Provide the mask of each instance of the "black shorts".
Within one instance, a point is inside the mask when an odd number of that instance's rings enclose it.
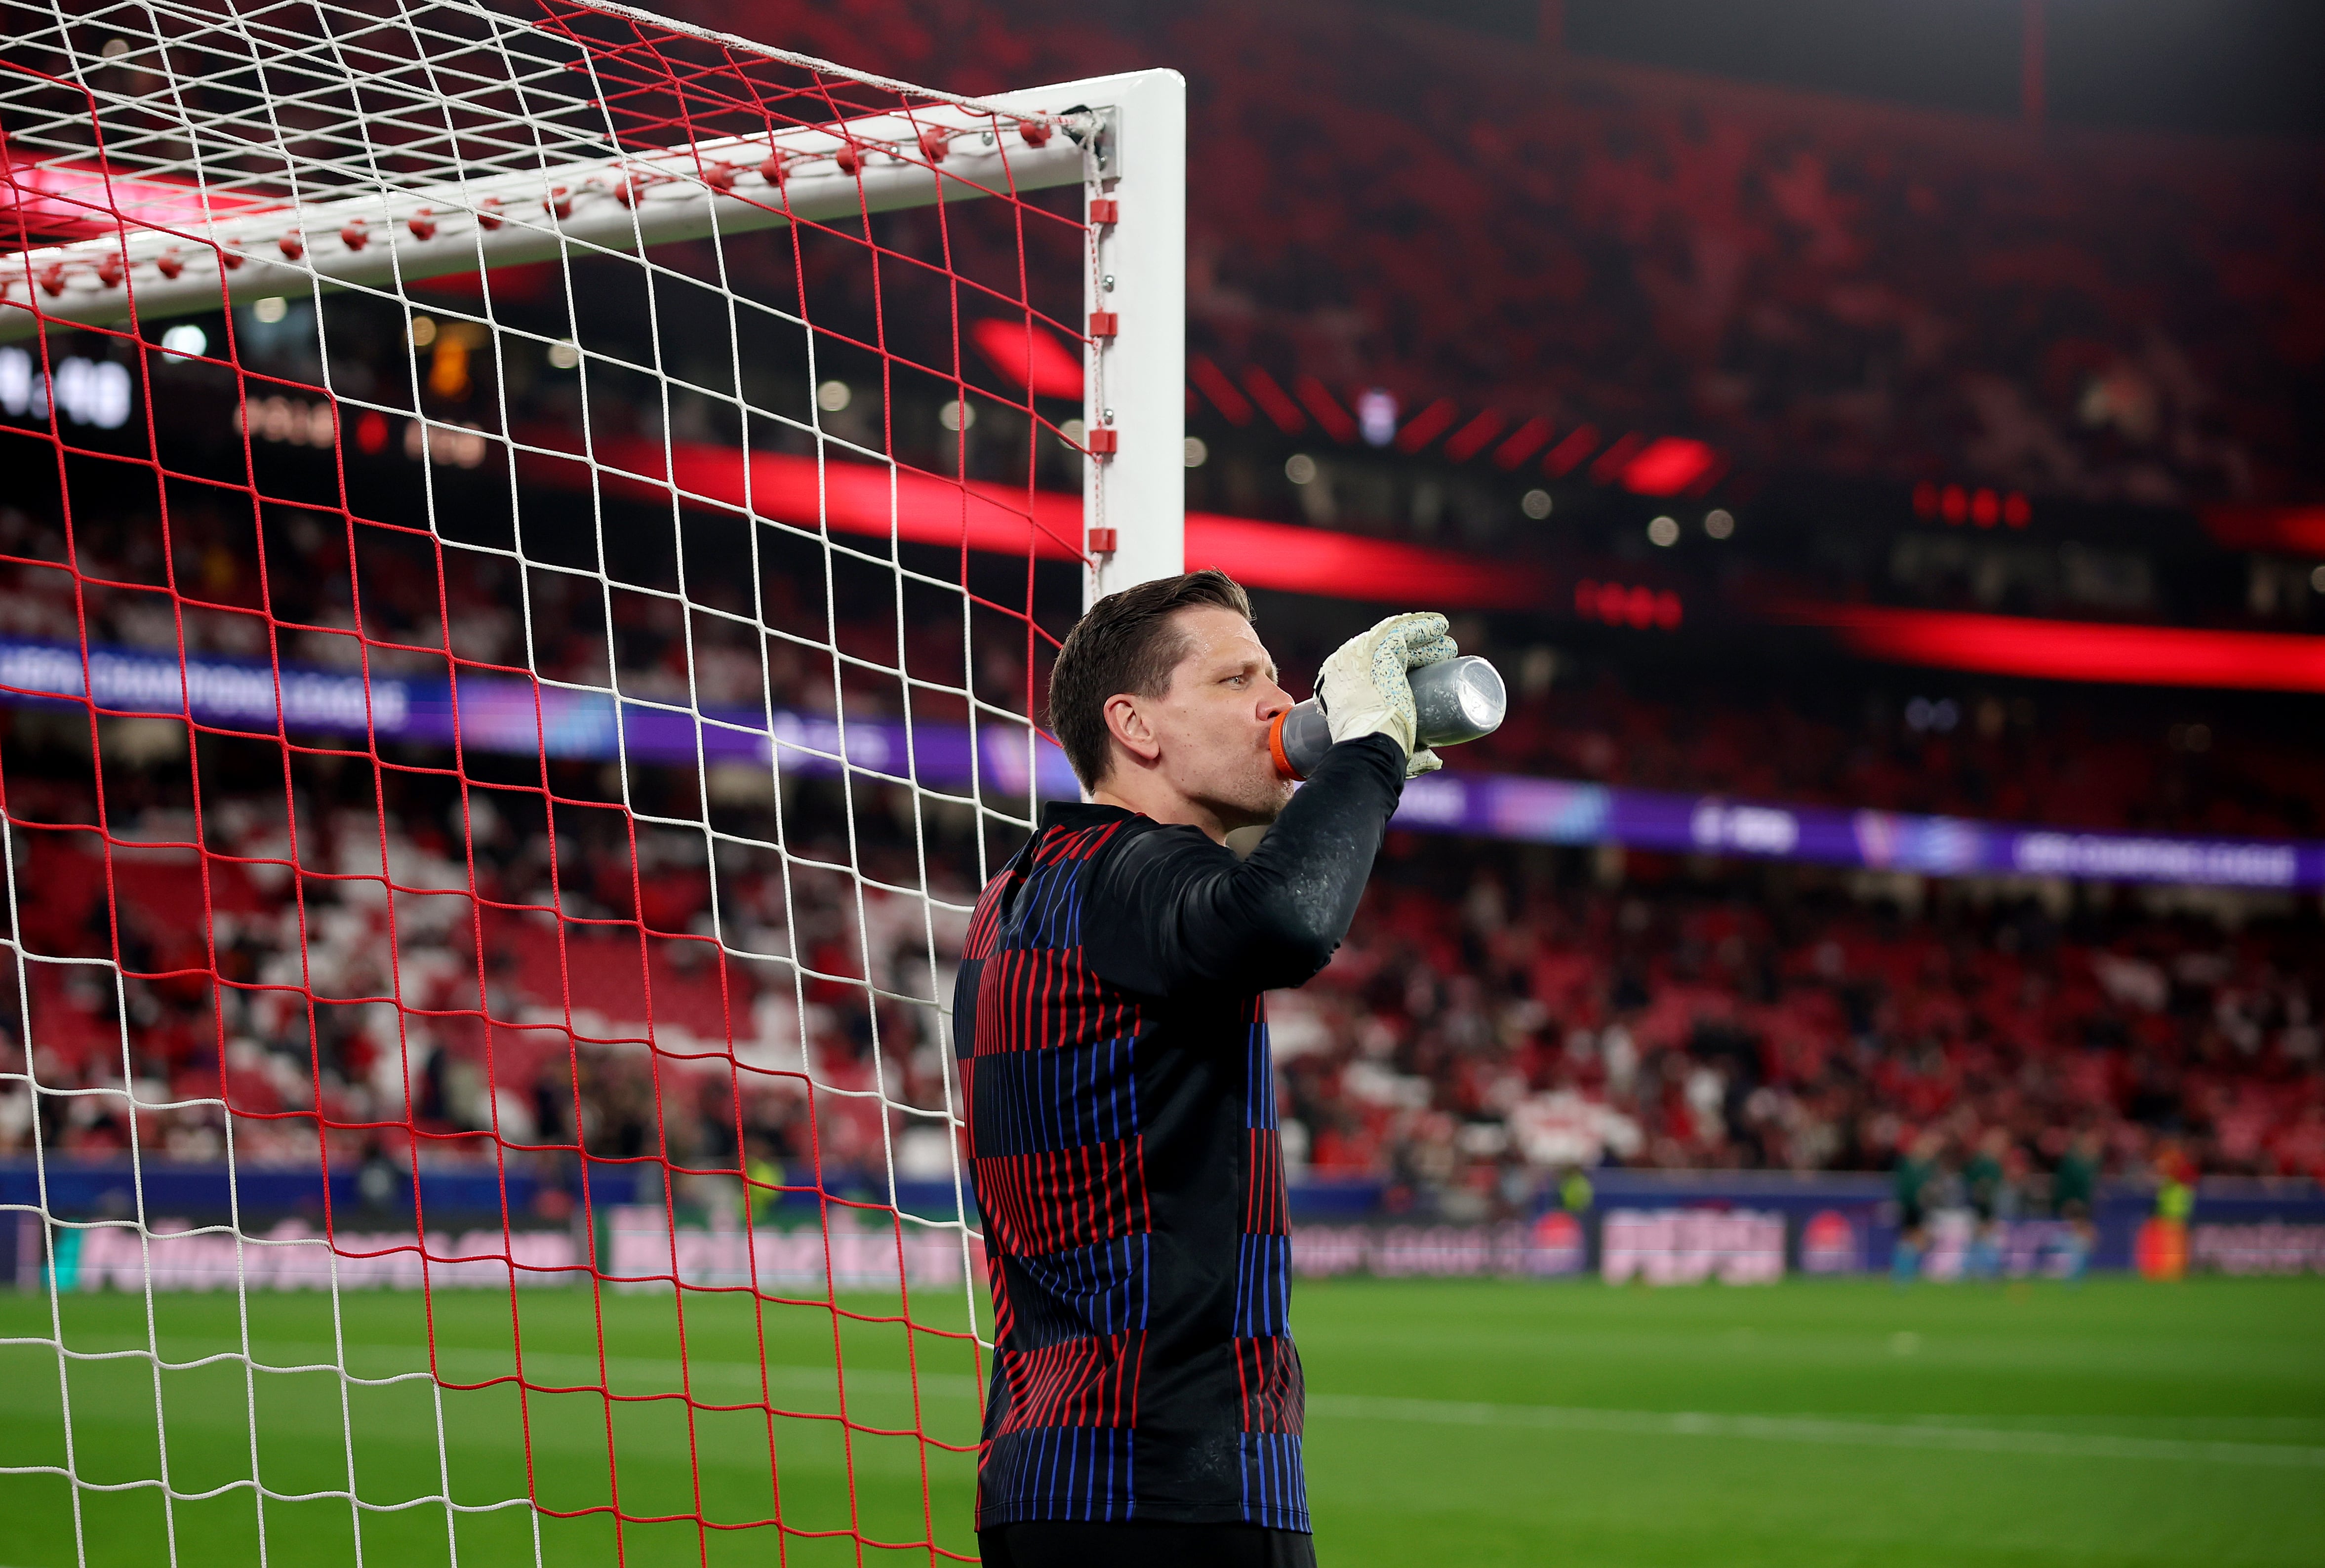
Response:
[[[1007,1525],[978,1532],[984,1568],[1315,1568],[1312,1535],[1246,1524],[1199,1525],[1042,1521]]]

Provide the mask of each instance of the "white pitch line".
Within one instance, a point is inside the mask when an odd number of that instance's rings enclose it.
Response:
[[[1597,1433],[1644,1437],[1681,1437],[1866,1446],[2070,1459],[2214,1463],[2302,1470],[2325,1469],[2325,1446],[2228,1441],[2166,1439],[2097,1433],[1759,1415],[1623,1410],[1326,1394],[1309,1397],[1307,1412],[1319,1419]],[[527,1351],[527,1377],[545,1382],[579,1384],[596,1380],[598,1359],[584,1353]],[[481,1377],[513,1374],[513,1358],[502,1352],[448,1347],[438,1350],[438,1364],[449,1373],[464,1368]],[[614,1356],[605,1363],[624,1393],[671,1377],[675,1360]],[[690,1370],[699,1384],[755,1386],[763,1374],[755,1362],[697,1360]],[[769,1386],[793,1390],[835,1387],[831,1369],[769,1363],[764,1373]],[[846,1375],[851,1388],[894,1395],[911,1392],[913,1377],[898,1369],[850,1368]],[[264,1341],[257,1359],[296,1355],[303,1369],[335,1370],[329,1345]],[[977,1382],[968,1376],[929,1370],[918,1375],[922,1397],[974,1399]],[[350,1343],[350,1352],[408,1351],[408,1347]],[[181,1351],[211,1341],[173,1341]],[[422,1367],[386,1376],[426,1377]]]
[[[2051,1432],[1845,1421],[1822,1418],[1681,1412],[1653,1412],[1436,1401],[1394,1397],[1322,1395],[1308,1400],[1309,1414],[1325,1418],[1608,1433],[1626,1435],[1700,1437],[1936,1450],[2064,1458],[2225,1463],[2300,1469],[2325,1469],[2325,1447],[2213,1441],[2190,1441]]]

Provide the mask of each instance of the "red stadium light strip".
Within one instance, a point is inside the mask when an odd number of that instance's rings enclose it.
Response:
[[[1647,443],[1647,438],[1642,432],[1631,431],[1621,436],[1591,463],[1589,477],[1598,483],[1609,484],[1616,482],[1628,467],[1631,460]]]
[[[751,453],[722,445],[681,441],[664,442],[634,439],[598,442],[590,459],[528,450],[519,456],[519,478],[558,489],[587,490],[594,472],[610,493],[634,499],[666,501],[673,485],[684,498],[750,511],[754,515],[811,530],[821,524],[838,533],[886,536],[892,530],[903,542],[1059,560],[1080,558],[1081,506],[1079,497],[1034,492],[1031,508],[1023,487],[972,481],[966,484],[905,467],[887,468],[770,452]],[[551,444],[537,431],[531,441]]]
[[[1453,462],[1461,463],[1469,460],[1504,428],[1505,419],[1498,411],[1487,410],[1477,415],[1447,441],[1444,450],[1445,458]]]
[[[1298,434],[1307,427],[1308,421],[1299,405],[1262,366],[1253,366],[1246,368],[1243,377],[1244,385],[1256,404],[1285,434]]]
[[[2325,505],[2289,506],[2218,504],[2200,507],[2200,520],[2216,543],[2228,549],[2253,551],[2275,550],[2325,557]]]
[[[1563,478],[1584,461],[1598,446],[1601,435],[1595,426],[1586,424],[1572,431],[1550,450],[1543,459],[1542,471],[1551,478]]]
[[[970,336],[981,352],[1013,386],[1022,387],[1037,395],[1079,400],[1084,395],[1084,374],[1079,354],[1070,350],[1055,335],[1028,320],[1024,321],[987,319],[976,321],[970,326]]]
[[[1783,612],[1783,619],[1834,629],[1852,651],[1872,657],[1934,667],[2050,680],[2233,689],[2325,692],[2325,637],[2040,620],[1977,614],[1841,606],[1792,606]]]
[[[208,189],[181,177],[141,171],[130,172],[97,162],[73,159],[30,160],[18,157],[0,187],[0,231],[16,242],[40,247],[116,234],[115,211],[128,224],[159,229],[199,229],[208,220],[283,209],[288,203],[279,197],[255,197]]]
[[[1951,525],[1971,521],[1980,527],[1991,527],[1998,521],[2013,528],[2024,528],[2032,523],[2032,506],[2027,497],[2019,491],[1999,492],[1987,488],[1972,490],[1958,484],[1941,487],[1931,480],[1917,484],[1913,493],[1913,506],[1917,515],[1926,518],[1941,518]]]
[[[1333,439],[1344,444],[1355,442],[1360,433],[1357,422],[1338,403],[1326,386],[1313,376],[1303,375],[1294,381],[1293,390],[1321,428]]]
[[[1537,416],[1526,422],[1500,444],[1493,455],[1494,464],[1505,470],[1513,470],[1533,457],[1548,440],[1554,429],[1553,422],[1545,417]]]
[[[1578,580],[1574,592],[1574,608],[1579,617],[1614,626],[1646,629],[1677,630],[1683,620],[1683,605],[1676,591],[1587,580]]]
[[[1191,513],[1186,517],[1185,561],[1188,571],[1217,566],[1247,586],[1338,598],[1418,603],[1458,608],[1536,609],[1549,602],[1550,579],[1540,568],[1343,533],[1216,515]]]
[[[1664,497],[1681,494],[1715,473],[1720,459],[1718,453],[1705,442],[1667,436],[1650,442],[1624,466],[1620,478],[1621,486],[1635,494]]]
[[[1199,355],[1190,357],[1188,367],[1189,377],[1232,424],[1244,427],[1252,422],[1255,412],[1252,404],[1218,366],[1206,357]]]
[[[1410,454],[1418,452],[1450,427],[1458,414],[1458,406],[1450,399],[1440,399],[1423,410],[1405,424],[1396,436],[1394,445],[1398,450]]]
[[[1255,412],[1264,412],[1286,434],[1300,434],[1311,420],[1336,442],[1354,443],[1362,433],[1357,422],[1326,385],[1311,375],[1298,376],[1288,392],[1263,367],[1252,365],[1243,372],[1241,387],[1207,357],[1194,355],[1188,363],[1189,378],[1234,424],[1248,424]],[[1441,397],[1422,409],[1397,431],[1393,444],[1401,453],[1416,454],[1459,424],[1445,442],[1444,455],[1451,463],[1466,463],[1491,445],[1496,466],[1513,471],[1540,452],[1556,428],[1549,418],[1536,415],[1512,427],[1510,414],[1487,408],[1461,423],[1458,404]],[[1708,443],[1684,437],[1652,437],[1634,431],[1599,456],[1591,476],[1601,483],[1619,483],[1635,493],[1656,496],[1704,494],[1728,470],[1728,459]],[[1543,473],[1562,478],[1598,450],[1601,433],[1587,423],[1570,433],[1543,458]],[[1982,492],[1979,505],[2023,527],[2029,513],[2023,496]],[[1926,483],[1916,491],[1916,506],[1927,515],[1934,508],[1935,487]]]
[[[496,302],[540,300],[548,294],[553,287],[561,288],[562,273],[555,262],[539,262],[495,266],[492,273],[492,295]],[[471,299],[481,298],[485,291],[484,274],[475,270],[412,280],[411,287],[416,293],[448,294]]]
[[[670,442],[667,465],[662,442],[634,439],[598,444],[594,460],[533,450],[520,457],[520,478],[555,489],[587,490],[595,473],[609,493],[665,503],[673,483],[686,500],[740,510],[797,527],[885,539],[891,533],[907,543],[1065,561],[1080,559],[1082,506],[1079,496],[977,481],[963,483],[902,467],[824,461],[803,456],[740,450],[709,443]],[[1292,524],[1194,512],[1186,517],[1185,557],[1189,569],[1217,565],[1250,587],[1366,600],[1410,599],[1448,608],[1534,608],[1549,602],[1549,579],[1540,569],[1427,547]],[[552,443],[533,431],[535,447]]]

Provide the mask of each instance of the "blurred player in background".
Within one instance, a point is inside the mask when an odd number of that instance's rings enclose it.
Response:
[[[1893,1283],[1902,1286],[1919,1277],[1929,1240],[1928,1220],[1941,1175],[1939,1162],[1946,1145],[1942,1133],[1931,1127],[1912,1137],[1901,1153],[1893,1175],[1893,1194],[1898,1211],[1899,1234],[1893,1256]]]
[[[1342,645],[1317,681],[1334,744],[1296,797],[1273,764],[1270,723],[1290,706],[1241,588],[1216,571],[1148,582],[1099,600],[1061,644],[1051,685],[1051,724],[1091,801],[1047,804],[1034,837],[984,891],[972,919],[955,994],[974,1182],[987,1237],[996,1350],[980,1458],[977,1523],[984,1562],[1005,1568],[1200,1563],[1208,1568],[1293,1568],[1314,1562],[1301,1455],[1305,1384],[1288,1322],[1291,1239],[1263,992],[1302,984],[1325,966],[1346,933],[1406,777],[1438,765],[1417,743],[1408,672],[1456,654],[1442,616],[1394,616]],[[1228,832],[1271,824],[1246,858],[1225,847]]]
[[[2012,1143],[2007,1129],[1996,1125],[1984,1130],[1962,1172],[1964,1195],[1973,1214],[1973,1229],[1966,1262],[1966,1274],[1974,1279],[1997,1278],[2002,1267],[2003,1223],[2015,1213],[2015,1197],[2005,1164]]]
[[[2073,1135],[2052,1175],[2051,1194],[2053,1214],[2069,1225],[2068,1256],[2065,1276],[2070,1281],[2080,1281],[2087,1269],[2098,1238],[2094,1220],[2097,1183],[2100,1173],[2101,1144],[2098,1131],[2086,1127]]]
[[[2155,1187],[2153,1218],[2144,1229],[2152,1239],[2146,1245],[2154,1249],[2139,1264],[2145,1277],[2175,1280],[2185,1276],[2188,1255],[2188,1226],[2194,1206],[2198,1168],[2187,1150],[2177,1138],[2166,1140],[2154,1157],[2153,1173]]]

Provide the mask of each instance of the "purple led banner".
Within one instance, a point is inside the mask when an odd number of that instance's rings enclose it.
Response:
[[[280,682],[264,663],[218,658],[102,646],[89,650],[88,684],[99,709],[115,715],[186,717],[222,728],[272,732],[280,721],[292,732],[376,735],[382,741],[450,745],[455,734],[453,694],[448,681],[284,666]],[[476,749],[566,758],[610,758],[622,754],[643,763],[766,765],[772,731],[766,713],[745,709],[689,710],[625,699],[617,742],[615,698],[602,691],[462,672],[459,680],[458,731],[464,744]],[[866,775],[962,791],[977,782],[1002,794],[1023,794],[1029,768],[1027,729],[1000,722],[979,726],[974,759],[968,727],[886,719],[853,721],[778,710],[771,719],[774,759],[785,771],[806,775],[838,775],[842,762]],[[0,702],[77,700],[84,690],[81,653],[71,645],[0,639]],[[1079,789],[1061,751],[1037,734],[1030,759],[1044,797],[1070,798]]]
[[[1549,843],[1615,843],[1643,849],[1743,855],[1938,875],[2017,875],[2294,890],[2325,887],[2325,842],[2226,840],[2031,827],[1870,811],[1775,805],[1592,784],[1448,771],[1409,783],[1395,821],[1399,827]]]
[[[2224,840],[2028,827],[1869,811],[1786,806],[1518,776],[1445,771],[1410,783],[1394,821],[1399,828],[1543,843],[1614,843],[1644,849],[1742,855],[1941,875],[2016,875],[2293,890],[2325,887],[2325,842]],[[459,678],[459,735],[477,749],[579,758],[628,757],[644,763],[766,765],[770,756],[791,774],[829,776],[846,765],[869,776],[965,792],[976,784],[1012,796],[1024,793],[1029,763],[1027,731],[1004,723],[980,726],[974,752],[965,726],[885,719],[848,722],[786,710],[704,710],[625,700],[617,740],[615,699],[600,691],[463,673]],[[293,731],[376,735],[384,740],[449,745],[454,738],[453,698],[448,682],[285,666],[279,681],[264,663],[97,646],[87,662],[96,702],[109,713],[184,717],[230,728]],[[67,645],[0,639],[0,702],[77,700],[84,690],[80,651]],[[1038,736],[1030,744],[1040,795],[1071,799],[1079,789],[1061,750]]]

